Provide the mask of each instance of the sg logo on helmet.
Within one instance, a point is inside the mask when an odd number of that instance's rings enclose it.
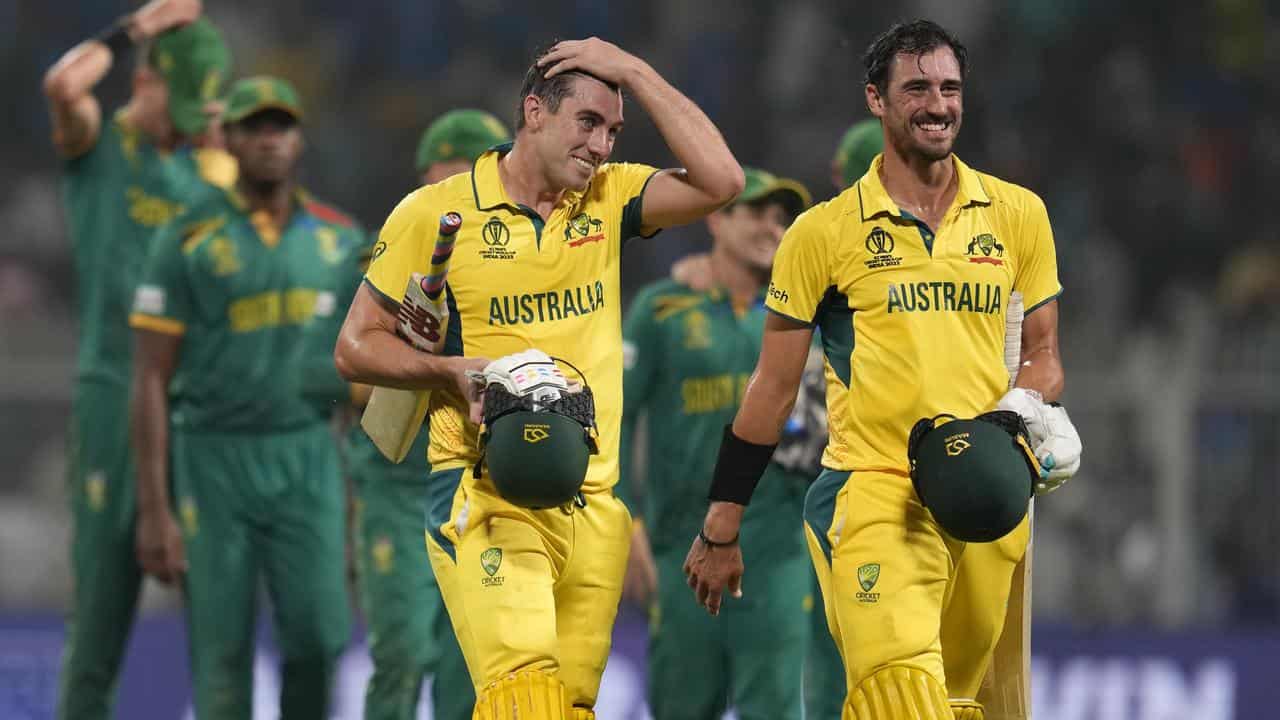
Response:
[[[549,437],[550,426],[543,424],[526,424],[523,429],[523,437],[526,442],[533,444],[543,441]]]
[[[945,442],[945,450],[947,455],[951,457],[959,456],[972,446],[968,439],[969,433],[963,433],[954,436],[948,437]]]

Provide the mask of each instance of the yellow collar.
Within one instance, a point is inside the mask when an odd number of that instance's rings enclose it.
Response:
[[[880,178],[880,173],[883,163],[883,155],[877,155],[869,171],[857,182],[857,192],[861,208],[861,218],[865,221],[882,214],[900,216],[902,212],[886,191]],[[954,203],[960,207],[966,207],[973,204],[987,205],[991,202],[983,186],[979,175],[956,156],[951,156],[958,179],[957,194]]]
[[[475,202],[477,210],[490,210],[504,206],[518,212],[531,212],[533,211],[513,201],[506,192],[500,179],[499,162],[502,156],[511,151],[514,143],[506,143],[496,146],[482,154],[474,163],[471,176]],[[565,190],[558,206],[575,206],[586,191]]]
[[[250,212],[247,200],[234,185],[225,189],[227,196],[232,205],[240,212],[248,215],[248,219],[262,241],[266,246],[274,248],[279,244],[284,228],[291,221],[294,214],[304,209],[311,196],[303,189],[297,186],[293,193],[293,211],[284,226],[277,226],[268,212],[262,209]]]

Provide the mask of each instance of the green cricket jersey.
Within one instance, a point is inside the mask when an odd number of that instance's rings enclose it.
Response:
[[[637,516],[643,515],[655,553],[686,546],[700,529],[706,507],[706,499],[724,426],[733,421],[758,357],[763,335],[765,312],[762,297],[746,309],[735,309],[730,298],[719,289],[701,293],[669,280],[646,286],[634,300],[624,324],[625,355],[622,469],[619,493]],[[802,547],[801,518],[803,495],[811,478],[771,463],[744,516],[743,538],[769,538],[762,550],[765,554],[790,553]],[[644,412],[648,417],[647,468],[643,514],[630,497],[634,479],[632,444],[636,419]],[[782,532],[794,542],[775,542]]]
[[[274,228],[264,210],[250,214],[243,198],[232,189],[187,213],[161,231],[154,242],[135,299],[130,324],[136,328],[183,336],[178,364],[170,389],[172,423],[179,429],[226,431],[283,431],[323,419],[303,392],[305,361],[304,329],[315,318],[327,318],[337,312],[337,267],[350,255],[350,248],[364,244],[362,233],[349,218],[299,191],[285,228]]]
[[[77,363],[77,382],[95,381],[128,388],[132,342],[128,324],[130,303],[145,260],[148,245],[157,228],[218,191],[207,183],[230,180],[213,176],[234,174],[234,160],[222,152],[180,148],[171,153],[161,153],[139,129],[129,126],[118,112],[101,130],[98,141],[91,150],[65,163],[63,188],[76,269],[80,335]]]
[[[367,244],[350,247],[343,261],[333,268],[337,302],[335,311],[325,316],[318,315],[306,330],[303,391],[323,416],[327,417],[335,406],[350,402],[349,385],[337,373],[333,360],[334,347],[348,309],[363,281],[373,247]],[[355,423],[348,431],[344,453],[351,474],[363,476],[367,472],[377,472],[379,478],[421,483],[429,472],[426,457],[428,434],[425,422],[404,462],[398,464],[387,461],[359,424]]]

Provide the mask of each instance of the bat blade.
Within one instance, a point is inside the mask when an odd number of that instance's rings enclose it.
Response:
[[[1014,570],[1003,628],[977,699],[984,707],[986,720],[1028,720],[1031,715],[1031,687],[1030,664],[1031,657],[1032,575],[1033,542],[1030,534],[1025,554]],[[1009,374],[1009,388],[1014,387],[1021,363],[1021,338],[1024,310],[1021,293],[1015,291],[1010,294],[1006,320],[1005,364]],[[1034,530],[1034,500],[1028,507],[1032,535]]]
[[[412,346],[420,351],[438,354],[442,351],[449,327],[449,312],[445,286],[456,235],[462,224],[462,217],[454,211],[441,217],[428,274],[412,273],[397,314],[397,333]],[[409,452],[426,416],[430,396],[429,392],[375,386],[361,419],[361,426],[384,456],[395,464],[401,462]]]

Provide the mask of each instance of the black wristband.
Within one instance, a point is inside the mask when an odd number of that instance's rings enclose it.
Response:
[[[111,52],[113,56],[118,56],[132,47],[134,43],[129,33],[130,18],[126,16],[120,19],[94,37],[93,39],[106,45]]]
[[[710,548],[729,547],[736,545],[739,540],[739,536],[735,535],[731,540],[724,542],[717,542],[710,539],[701,528],[698,534],[700,541]]]
[[[769,463],[777,445],[759,445],[742,440],[732,433],[732,425],[726,425],[724,432],[708,497],[712,501],[725,501],[746,506]]]

